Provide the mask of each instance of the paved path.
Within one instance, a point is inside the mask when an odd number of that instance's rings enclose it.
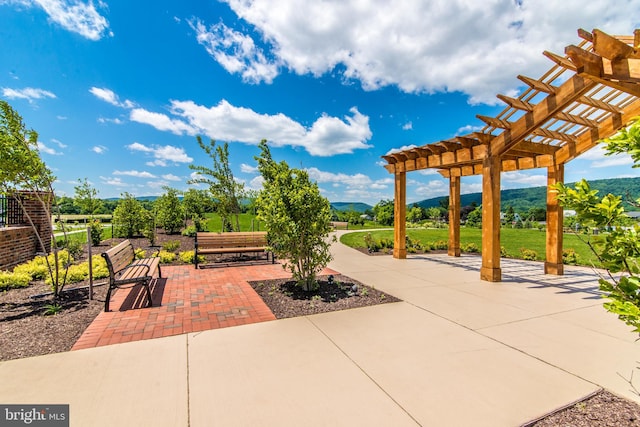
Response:
[[[595,275],[588,269],[568,267],[566,276],[544,276],[541,263],[503,260],[503,283],[490,283],[479,281],[480,257],[474,256],[419,255],[402,261],[387,257],[370,257],[336,243],[331,268],[404,299],[398,303],[290,319],[278,320],[88,349],[0,363],[0,403],[70,403],[72,425],[243,426],[312,426],[316,425],[373,426],[516,426],[603,388],[637,400],[619,374],[627,375],[635,369],[639,351],[635,334],[602,308]]]

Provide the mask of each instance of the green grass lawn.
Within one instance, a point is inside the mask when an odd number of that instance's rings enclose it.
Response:
[[[501,245],[506,251],[508,257],[521,258],[521,248],[532,250],[537,253],[536,260],[545,260],[546,232],[535,229],[522,229],[502,228],[501,233]],[[573,249],[578,255],[579,264],[586,265],[598,264],[589,248],[579,237],[572,233],[565,233],[563,243],[564,250]],[[448,241],[448,229],[408,229],[407,234],[411,239],[419,241],[424,244],[439,241]],[[460,242],[462,248],[469,243],[473,243],[481,249],[481,229],[461,227],[461,235]],[[366,247],[364,240],[366,232],[347,233],[340,238],[341,242],[351,247]],[[378,241],[384,238],[393,240],[393,230],[370,231],[372,237]],[[588,236],[580,235],[583,239]]]
[[[247,213],[243,214],[240,214],[239,219],[240,227],[240,231],[264,231],[264,225],[256,219],[256,217],[254,214]],[[223,231],[221,218],[218,214],[214,213],[206,213],[205,217],[207,221],[206,230],[210,232],[219,232]],[[235,219],[233,216],[233,222]]]

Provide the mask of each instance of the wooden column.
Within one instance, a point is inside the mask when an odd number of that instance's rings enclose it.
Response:
[[[395,172],[394,214],[394,245],[393,258],[405,259],[407,251],[406,250],[406,172]]]
[[[492,282],[501,282],[500,253],[500,183],[501,161],[499,156],[489,154],[483,161],[482,180],[482,256],[481,279]]]
[[[458,176],[451,176],[449,180],[449,231],[448,254],[450,256],[460,256],[460,190],[461,178]]]
[[[562,255],[563,245],[563,210],[556,197],[555,193],[551,192],[550,187],[556,183],[564,181],[564,164],[556,164],[548,168],[547,193],[547,213],[546,220],[547,224],[546,239],[546,260],[544,266],[544,270],[545,274],[563,275],[563,259]]]

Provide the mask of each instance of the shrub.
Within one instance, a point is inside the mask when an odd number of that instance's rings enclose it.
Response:
[[[118,204],[113,213],[113,220],[116,237],[125,237],[130,238],[140,234],[145,224],[149,222],[149,213],[145,211],[140,202],[134,198],[134,196],[128,193],[124,193],[118,203]]]
[[[100,244],[102,240],[102,233],[103,229],[100,221],[99,220],[95,220],[90,223],[90,229],[91,241],[94,246],[96,246]]]
[[[173,262],[176,258],[176,254],[172,252],[168,252],[164,250],[161,250],[158,255],[160,258],[160,262],[164,264]]]
[[[509,255],[505,247],[503,246],[501,246],[500,252],[500,256],[503,257],[509,257]]]
[[[44,257],[40,256],[33,258],[32,260],[17,266],[13,269],[13,272],[19,274],[28,274],[32,280],[43,280],[48,274],[48,268]]]
[[[180,246],[180,241],[176,240],[170,240],[172,241],[167,241],[162,245],[162,249],[169,252],[175,252]]]
[[[146,251],[143,250],[139,248],[135,249],[134,250],[135,258],[138,259],[142,259],[146,257]]]
[[[195,251],[191,250],[192,251],[187,251],[181,252],[177,255],[182,262],[192,264],[195,262]],[[205,261],[205,257],[199,254],[198,258],[198,262],[200,263],[204,263]]]
[[[364,237],[364,242],[369,252],[375,252],[380,251],[381,247],[380,243],[376,241],[371,234],[372,233],[367,233]]]
[[[195,237],[196,233],[197,233],[198,229],[196,225],[189,225],[182,231],[182,235],[185,236],[191,237]]]
[[[471,242],[462,246],[462,248],[461,248],[463,252],[473,253],[477,253],[479,252],[479,248],[478,247],[475,243]]]
[[[22,272],[16,272],[0,271],[0,290],[4,290],[14,288],[28,287],[31,277],[29,274]]]
[[[539,257],[536,251],[524,248],[520,249],[522,259],[527,260],[535,260]]]
[[[563,250],[563,263],[569,265],[577,265],[579,260],[579,256],[573,248],[568,248]]]
[[[79,240],[72,239],[68,239],[63,245],[63,246],[68,252],[71,256],[73,258],[78,258],[82,255],[83,251],[83,243]]]
[[[443,240],[437,240],[439,241],[435,241],[432,245],[433,249],[438,250],[444,250],[448,249],[448,242],[447,242]]]
[[[394,245],[394,241],[391,239],[387,238],[383,238],[380,240],[380,244],[381,248],[386,249],[393,249]]]

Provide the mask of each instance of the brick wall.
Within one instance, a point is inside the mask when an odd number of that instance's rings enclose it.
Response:
[[[31,226],[13,226],[0,229],[0,269],[8,269],[33,258],[37,250],[37,241]]]
[[[29,223],[26,213],[23,217],[23,224],[13,224],[7,227],[0,228],[0,269],[7,269],[31,259],[39,252],[43,251],[37,239],[33,229]],[[31,218],[38,232],[45,244],[45,248],[47,253],[51,251],[51,242],[52,230],[50,217],[51,205],[44,209],[41,201],[31,193],[27,192],[22,192],[17,195],[22,201],[25,211]],[[20,207],[18,203],[8,204],[12,206]],[[51,197],[51,195],[44,193],[42,197]]]

